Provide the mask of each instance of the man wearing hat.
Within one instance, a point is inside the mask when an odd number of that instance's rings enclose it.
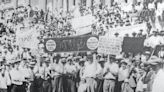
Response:
[[[88,55],[87,60],[88,58],[87,62],[89,63],[87,63],[85,68],[84,71],[84,78],[86,79],[86,83],[88,84],[87,88],[87,92],[94,92],[98,91],[98,85],[96,79],[102,79],[102,70],[103,70],[100,64],[99,62],[98,64],[98,57],[96,57],[96,53],[94,51],[93,55]],[[101,62],[104,62],[104,60],[101,60]],[[100,85],[99,87],[101,87]]]
[[[87,88],[87,92],[96,92],[97,84],[96,80],[95,80],[97,72],[97,70],[99,70],[97,66],[96,54],[94,53],[92,57],[92,55],[88,55],[87,60],[88,58],[87,62],[89,63],[86,63],[86,66],[84,70],[84,76],[83,76],[86,80],[87,85],[88,84]]]
[[[79,78],[79,83],[78,92],[86,92],[87,86],[85,78],[84,80],[84,75],[85,63],[84,65],[85,61],[84,59],[80,59],[79,64],[80,68],[78,76]]]
[[[128,66],[128,62],[126,60],[122,60],[121,63],[121,67],[119,68],[118,75],[118,80],[117,91],[115,92],[121,92],[122,88],[122,84],[128,79],[129,73],[129,68],[126,66]]]
[[[21,57],[24,58],[28,59],[31,58],[30,53],[29,55],[29,50],[26,48],[25,47]]]
[[[102,56],[98,62],[97,66],[97,70],[98,68],[96,75],[97,87],[97,91],[99,92],[103,92],[103,88],[104,76],[103,78],[104,73],[104,69],[105,65],[104,66],[105,62],[105,60]]]
[[[30,75],[28,66],[28,62],[26,61],[19,60],[17,61],[21,61],[19,65],[19,69],[22,73],[22,76],[24,76],[24,78],[29,78]],[[22,83],[26,86],[27,83],[26,82]]]
[[[10,74],[11,68],[11,64],[7,64],[6,62],[5,67],[5,73],[7,80],[7,92],[11,92],[12,85],[11,84],[11,79]]]
[[[78,70],[80,70],[80,64],[79,66],[80,59],[83,57],[78,56],[76,57],[74,57],[74,63]]]
[[[164,86],[163,88],[164,82],[161,80],[164,80],[164,70],[163,63],[164,65],[163,59],[160,63],[159,61],[158,59],[158,61],[160,65],[161,66],[157,66],[159,67],[156,72],[156,74],[153,81],[152,87],[152,91],[150,92],[164,92]],[[158,69],[159,69],[159,70],[158,71]]]
[[[148,60],[146,64],[147,64],[151,67],[149,67],[149,71],[147,71],[147,73],[143,81],[144,84],[147,84],[147,88],[146,86],[145,91],[150,92],[152,92],[152,88],[154,80],[156,76],[156,75],[160,68],[162,63],[162,59],[161,59],[156,56],[151,56],[149,60]]]
[[[21,91],[22,92],[26,92],[25,88],[23,84],[23,82],[25,82],[26,81],[24,77],[25,76],[21,76],[23,75],[21,71],[19,70],[19,66],[20,60],[16,60],[11,64],[13,64],[13,68],[10,72],[12,84],[13,84],[11,91],[12,92],[16,92]]]
[[[114,37],[118,37],[119,35],[120,34],[116,32],[114,35],[116,36]]]
[[[28,81],[28,90],[31,92],[35,92],[36,90],[35,89],[35,85],[34,81],[35,77],[34,71],[34,67],[36,63],[37,62],[31,61],[33,62],[29,62],[28,67],[28,71],[29,75],[27,79]]]
[[[0,92],[7,92],[7,78],[5,74],[5,71],[4,66],[0,66]]]
[[[161,47],[160,51],[158,53],[158,57],[163,58],[164,58],[164,47]]]
[[[43,79],[43,92],[51,92],[52,89],[50,88],[52,87],[51,83],[51,79],[49,78],[51,78],[50,69],[50,60],[51,59],[47,58],[43,61],[42,66],[42,68],[43,70],[41,78]]]
[[[103,89],[104,91],[102,92],[114,92],[115,85],[116,81],[116,78],[118,74],[119,67],[117,63],[115,61],[115,57],[114,56],[110,56],[110,57],[109,61],[105,63],[104,74],[104,80]]]
[[[72,58],[73,59],[72,57],[68,57],[67,60],[67,62],[65,66],[65,71],[67,79],[67,91],[70,92],[76,92],[76,82],[75,81],[77,72],[77,68],[73,62]]]
[[[37,91],[46,92],[48,91],[49,92],[50,88],[49,89],[50,85],[49,86],[50,82],[50,80],[49,82],[50,76],[49,61],[49,59],[48,58],[44,58],[40,63],[40,65],[38,65],[37,69],[35,71],[36,81],[37,87]]]
[[[141,55],[141,61],[143,62],[147,62],[150,57],[151,53],[149,51],[145,51],[143,55]]]
[[[61,58],[60,60],[56,60],[58,59],[54,60],[54,64],[53,62],[51,69],[52,84],[52,92],[63,92],[64,91],[63,86],[63,78],[64,70],[64,66],[62,62],[66,61],[65,60]]]

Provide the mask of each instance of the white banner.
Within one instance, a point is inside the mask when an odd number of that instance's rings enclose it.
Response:
[[[38,45],[39,42],[37,38],[39,34],[36,30],[32,29],[23,29],[23,31],[18,31],[16,34],[16,41],[17,45],[20,45],[18,46],[28,48],[35,49],[39,46]]]
[[[122,50],[122,46],[123,38],[119,37],[115,38],[117,37],[113,38],[115,37],[110,37],[102,36],[100,37],[99,37],[98,52],[99,53],[108,54],[119,55]]]
[[[76,32],[75,36],[76,35],[80,36],[78,35],[84,35],[90,33],[91,33],[91,26],[87,26],[87,27],[77,29]]]
[[[29,0],[18,0],[18,6],[27,6],[29,4]]]
[[[108,36],[110,36],[116,34],[114,33],[119,33],[119,37],[120,36],[124,37],[126,35],[124,34],[129,34],[129,36],[133,36],[132,35],[133,32],[138,33],[140,33],[138,32],[142,29],[144,34],[145,32],[146,34],[146,28],[147,28],[145,23],[141,24],[140,24],[129,26],[121,27],[110,29],[109,28],[109,32],[105,35]]]
[[[94,16],[90,15],[86,15],[86,16],[79,17],[72,19],[71,23],[72,23],[73,28],[75,29],[87,26],[92,25],[95,21],[95,20]]]
[[[71,20],[73,21],[71,21],[73,29],[77,30],[76,31],[77,34],[78,32],[78,36],[80,34],[81,35],[91,32],[90,28],[87,27],[91,27],[92,24],[96,22],[94,17],[91,15],[85,15],[87,16],[78,17]],[[86,31],[84,30],[87,29]]]

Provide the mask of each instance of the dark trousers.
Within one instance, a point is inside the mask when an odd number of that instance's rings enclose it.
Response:
[[[34,82],[30,82],[30,84],[29,88],[30,92],[36,92],[36,91],[35,87],[36,89]]]
[[[52,87],[50,79],[48,80],[44,80],[43,83],[43,92],[51,92],[52,91]]]
[[[0,89],[0,92],[7,92],[7,89]]]
[[[66,92],[76,92],[76,86],[75,81],[71,78],[67,78],[67,79]]]
[[[65,75],[63,75],[63,88],[64,92],[67,92],[67,76]]]
[[[115,92],[121,92],[122,86],[122,85],[124,81],[119,81],[116,83],[116,87]]]
[[[26,90],[23,85],[17,85],[13,84],[11,91],[12,92],[26,92]]]
[[[63,77],[61,76],[56,76],[58,77],[54,77],[52,80],[52,92],[64,92],[63,85]]]
[[[43,87],[42,87],[44,79],[43,81],[43,79],[39,77],[40,78],[35,78],[34,80],[35,88],[35,92],[43,92]]]
[[[103,92],[103,84],[104,80],[100,79],[96,79],[97,83],[97,92]]]
[[[136,92],[136,87],[131,88],[133,89],[133,92]]]
[[[11,92],[12,86],[11,84],[11,86],[7,86],[7,92]]]

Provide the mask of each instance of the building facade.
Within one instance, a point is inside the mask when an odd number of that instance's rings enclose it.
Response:
[[[15,8],[19,6],[24,6],[31,5],[32,7],[36,7],[40,9],[42,9],[46,11],[47,10],[58,10],[62,8],[62,9],[66,11],[70,10],[74,7],[78,7],[81,3],[82,4],[88,7],[89,7],[93,5],[93,3],[100,3],[110,6],[111,4],[114,0],[0,0],[0,6],[2,7],[1,9],[11,8]]]

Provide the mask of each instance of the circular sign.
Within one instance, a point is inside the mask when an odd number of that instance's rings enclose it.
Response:
[[[90,37],[87,41],[87,47],[91,50],[95,50],[98,46],[98,39],[95,37]]]
[[[56,42],[53,40],[48,40],[46,43],[46,49],[49,51],[54,51],[56,48]]]

